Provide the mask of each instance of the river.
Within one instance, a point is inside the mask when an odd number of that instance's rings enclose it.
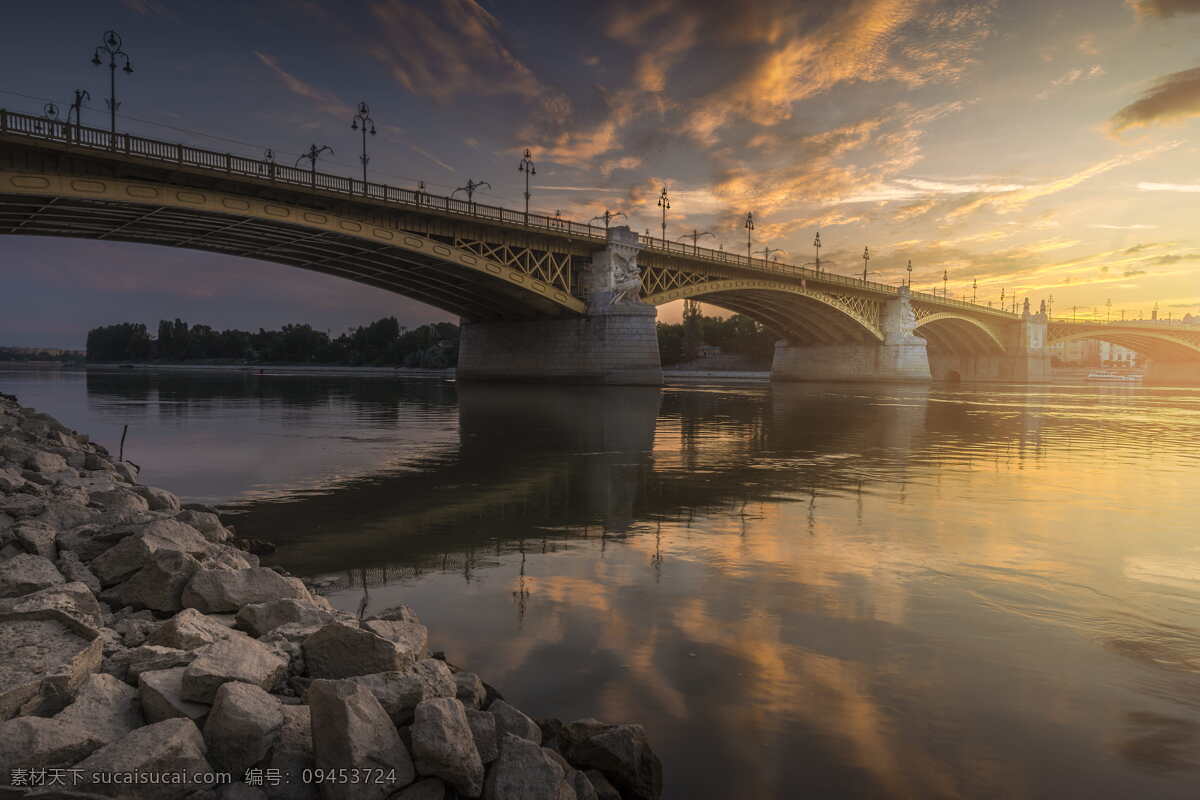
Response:
[[[790,385],[651,389],[460,385],[438,378],[137,369],[104,371],[0,370],[0,387],[115,450],[126,424],[125,457],[141,465],[143,481],[222,508],[240,533],[278,543],[275,562],[298,574],[334,576],[333,602],[349,611],[407,602],[431,629],[431,647],[486,677],[528,713],[642,722],[663,761],[667,798],[883,797],[896,798],[1195,798],[1200,774],[1200,390],[1109,386],[936,386]]]

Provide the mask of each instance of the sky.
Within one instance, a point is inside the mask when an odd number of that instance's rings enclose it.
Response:
[[[447,193],[473,179],[490,183],[478,200],[520,208],[524,184],[517,167],[526,146],[534,154],[533,208],[580,220],[619,210],[635,230],[660,232],[659,193],[669,190],[668,238],[708,231],[700,243],[745,252],[744,215],[755,214],[754,244],[790,263],[810,264],[819,231],[822,267],[861,276],[865,246],[873,280],[899,284],[911,259],[915,289],[948,288],[951,296],[997,302],[1002,294],[1051,301],[1054,315],[1100,316],[1200,313],[1200,0],[852,0],[837,3],[772,0],[612,0],[590,4],[516,0],[270,0],[200,4],[171,0],[8,3],[0,44],[0,107],[38,114],[48,99],[66,108],[75,88],[91,92],[83,122],[106,127],[107,70],[90,64],[93,50],[110,27],[121,33],[135,73],[118,75],[120,127],[142,135],[258,157],[270,146],[280,161],[292,161],[311,144],[332,146],[319,165],[325,171],[357,174],[360,139],[349,125],[360,100],[369,103],[378,134],[369,140],[371,179]],[[306,321],[333,334],[389,314],[409,326],[450,316],[398,295],[294,268],[206,253],[118,243],[0,235],[0,345],[82,347],[88,329],[99,324],[181,317],[189,322],[252,329]]]

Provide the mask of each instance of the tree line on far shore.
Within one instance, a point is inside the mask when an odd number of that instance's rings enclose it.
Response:
[[[459,346],[459,327],[451,323],[429,323],[409,330],[400,325],[395,317],[387,317],[334,337],[307,324],[288,324],[277,330],[218,330],[203,324],[190,325],[181,319],[160,321],[154,337],[145,324],[127,322],[93,328],[87,335],[86,360],[93,362],[254,362],[400,366],[436,369],[456,366]],[[704,316],[697,305],[688,303],[681,323],[658,323],[657,330],[662,364],[668,366],[691,361],[713,352],[742,357],[749,365],[770,365],[775,337],[750,317],[738,314],[725,318]]]
[[[451,323],[431,323],[409,330],[400,325],[396,317],[387,317],[334,337],[307,324],[288,324],[277,330],[258,329],[257,333],[233,329],[219,331],[202,324],[191,325],[180,319],[159,321],[157,337],[152,337],[146,325],[141,323],[122,323],[94,328],[88,332],[86,354],[88,362],[190,361],[195,362],[267,362],[366,365],[386,365],[434,369],[455,366],[457,359],[459,327]]]

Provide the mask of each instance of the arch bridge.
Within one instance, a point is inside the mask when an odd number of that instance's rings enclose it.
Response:
[[[1028,360],[1029,317],[906,289],[636,234],[624,227],[611,229],[234,155],[0,110],[0,233],[113,240],[209,251],[274,262],[342,277],[410,297],[459,316],[463,322],[459,372],[461,378],[556,379],[624,383],[659,383],[661,373],[654,322],[656,305],[688,297],[751,316],[779,337],[774,373],[783,379],[927,380],[937,375],[937,364],[1002,363],[1013,377],[1037,377],[1036,359]]]

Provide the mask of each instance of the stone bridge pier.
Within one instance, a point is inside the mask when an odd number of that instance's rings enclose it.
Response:
[[[902,286],[899,296],[886,302],[882,311],[880,325],[884,339],[840,344],[797,345],[782,339],[776,344],[772,366],[772,380],[780,381],[930,382],[931,377],[926,340],[915,334],[916,321],[908,289]]]
[[[587,304],[585,315],[524,321],[466,322],[462,323],[457,379],[466,380],[552,381],[616,385],[661,385],[663,380],[657,337],[655,307],[640,301],[641,274],[636,260],[640,248],[637,235],[626,226],[609,228],[607,247],[595,253],[591,261],[577,276]]]

